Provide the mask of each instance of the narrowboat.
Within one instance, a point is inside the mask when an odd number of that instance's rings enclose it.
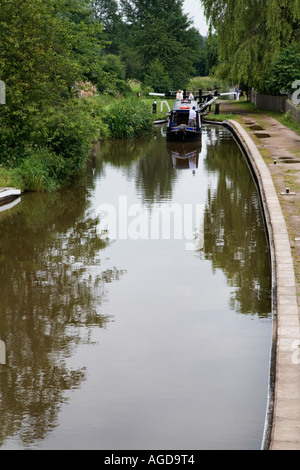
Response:
[[[201,105],[195,100],[191,100],[185,99],[176,101],[171,110],[166,132],[166,137],[168,141],[177,141],[181,142],[201,140],[201,116],[206,114],[206,108],[219,98],[213,97],[212,99]],[[196,112],[195,122],[190,125],[190,119],[189,119],[191,108]]]

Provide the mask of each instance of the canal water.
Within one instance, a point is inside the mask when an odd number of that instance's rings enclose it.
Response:
[[[245,159],[230,132],[222,127],[208,125],[203,128],[201,144],[183,146],[166,144],[164,125],[156,127],[154,135],[136,140],[101,143],[100,151],[92,151],[86,173],[76,186],[55,194],[25,194],[20,203],[10,210],[0,214],[0,341],[5,347],[5,364],[0,365],[0,449],[95,449],[100,450],[261,449],[267,403],[271,328],[271,279],[269,254],[258,193]]]

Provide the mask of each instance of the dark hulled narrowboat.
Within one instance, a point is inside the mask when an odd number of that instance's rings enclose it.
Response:
[[[177,100],[171,110],[166,133],[167,140],[172,141],[193,141],[201,139],[201,121],[200,110],[199,105],[197,101],[183,100]],[[196,113],[196,122],[194,125],[190,125],[189,121],[190,111],[193,107]]]

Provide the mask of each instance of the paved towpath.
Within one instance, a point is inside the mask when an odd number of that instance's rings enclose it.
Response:
[[[221,102],[221,113],[233,113],[232,118],[228,122],[240,139],[246,149],[258,177],[269,230],[273,271],[274,353],[275,357],[272,369],[273,385],[270,391],[270,403],[273,414],[267,415],[270,422],[270,434],[265,435],[265,442],[269,450],[300,450],[300,325],[299,321],[300,305],[299,299],[300,293],[300,135],[281,124],[277,119],[260,111],[242,111],[243,105]]]

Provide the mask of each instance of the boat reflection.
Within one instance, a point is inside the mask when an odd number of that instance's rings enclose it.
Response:
[[[197,142],[188,142],[183,143],[177,142],[167,142],[167,150],[171,160],[171,164],[173,168],[178,169],[189,169],[195,171],[198,167],[199,155],[202,149],[202,145],[201,140]]]
[[[21,202],[21,197],[14,199],[9,199],[1,201],[1,198],[0,201],[0,212],[4,212],[5,211],[13,208],[13,207]]]

